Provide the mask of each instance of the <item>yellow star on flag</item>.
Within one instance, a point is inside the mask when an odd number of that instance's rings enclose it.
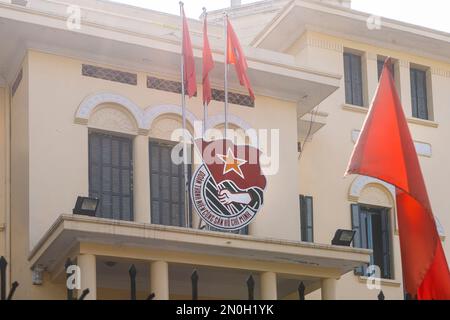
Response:
[[[224,175],[229,172],[233,171],[238,174],[241,178],[245,178],[240,167],[248,161],[241,159],[235,157],[232,150],[229,147],[227,154],[228,155],[216,155],[225,163],[223,173]]]

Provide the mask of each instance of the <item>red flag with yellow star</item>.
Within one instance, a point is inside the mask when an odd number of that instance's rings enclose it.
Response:
[[[246,145],[234,145],[231,141],[225,140],[219,140],[208,142],[201,140],[197,140],[198,149],[203,151],[203,160],[214,179],[217,184],[221,183],[228,180],[233,182],[239,188],[244,190],[249,188],[256,187],[264,190],[266,186],[266,177],[261,173],[260,160],[260,151],[253,147]]]

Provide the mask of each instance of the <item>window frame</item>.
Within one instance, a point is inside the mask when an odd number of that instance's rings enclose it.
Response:
[[[345,97],[345,103],[348,104],[363,107],[365,106],[364,87],[363,54],[358,53],[349,51],[345,51],[343,55],[344,65],[344,75]],[[359,72],[356,71],[353,70],[359,68]]]
[[[177,142],[159,139],[150,138],[148,142],[149,150],[148,149],[149,155],[149,166],[150,200],[150,215],[151,223],[160,225],[182,227],[186,227],[184,219],[184,212],[180,216],[180,225],[172,224],[172,217],[169,217],[169,224],[163,223],[161,212],[157,223],[154,217],[153,202],[155,197],[154,196],[154,189],[152,183],[152,175],[154,171],[152,168],[152,144],[164,146],[173,148],[179,143]],[[189,211],[190,223],[189,228],[192,228],[193,224],[192,217],[192,205],[190,199],[190,195],[188,195]],[[192,176],[192,164],[188,164],[188,181],[190,181]],[[182,199],[184,194],[183,187],[183,181],[180,181],[180,198]],[[163,196],[162,195],[161,190],[162,190],[161,181],[159,181],[159,197]],[[170,163],[169,177],[172,178],[172,169],[173,163]],[[179,165],[181,166],[181,173],[179,177],[184,178],[183,165]],[[161,153],[159,156],[159,164],[161,164]],[[172,188],[167,192],[172,193]],[[169,185],[173,185],[172,184],[169,180]],[[160,202],[165,200],[157,200]],[[180,212],[184,211],[180,208]],[[171,215],[172,213],[172,209],[170,209]],[[171,199],[172,195],[168,198]]]
[[[372,221],[371,219],[367,220],[372,215],[380,215],[381,227],[382,236],[381,234],[382,245],[386,245],[386,249],[381,249],[382,262],[383,266],[379,266],[381,273],[381,278],[384,279],[393,280],[395,276],[394,271],[393,242],[393,226],[391,218],[392,210],[389,208],[380,207],[357,203],[359,204],[351,204],[351,213],[352,229],[356,231],[353,243],[353,247],[369,249],[370,247],[370,243],[373,239],[368,239],[368,233],[372,233],[372,230],[367,229],[367,222]],[[367,265],[361,267],[355,268],[354,273],[360,276],[367,276]],[[362,228],[362,211],[364,210],[370,214],[366,215],[364,225],[366,228]],[[374,254],[372,254],[370,264],[374,264]],[[386,233],[383,240],[383,232],[387,232]],[[383,228],[383,219],[385,223]],[[388,259],[386,262],[386,254]],[[384,240],[388,243],[383,243]]]
[[[96,213],[96,217],[126,221],[134,221],[134,197],[133,188],[134,180],[133,137],[124,134],[95,130],[89,130],[88,135],[88,174],[89,196],[99,198],[100,202],[99,207]],[[112,171],[115,167],[112,162],[112,153],[111,156],[111,164],[107,164],[103,163],[103,153],[100,154],[102,158],[99,163],[94,163],[92,151],[92,137],[95,135],[101,139],[106,137],[111,139],[111,141],[121,141],[127,143],[129,148],[129,163],[128,167],[119,166],[118,170],[124,170],[129,169],[129,196],[121,196],[123,189],[121,181],[120,185],[121,192],[114,194],[112,176],[113,175]],[[111,192],[111,197],[115,196],[119,196],[122,198],[120,202],[121,207],[118,219],[114,217],[113,202],[111,198],[111,212],[106,215],[102,211],[102,199],[104,182],[103,181],[103,170],[104,166],[111,168]],[[100,172],[101,177],[99,183],[101,187],[97,193],[93,187],[93,165],[101,165]],[[129,198],[130,203],[129,206],[129,217],[124,217],[123,207],[123,197]],[[122,181],[123,177],[121,174],[119,180]],[[123,156],[119,150],[119,157]],[[123,158],[119,161],[122,162]],[[113,152],[111,147],[111,153]]]
[[[416,65],[410,65],[410,77],[411,99],[411,115],[413,118],[432,121],[433,117],[431,106],[431,81],[429,74],[429,70],[425,67],[420,66]],[[419,80],[419,74],[423,78],[421,80],[423,84],[422,92],[423,96],[420,98],[418,82]],[[423,100],[426,107],[420,106],[419,99]],[[422,114],[424,111],[424,115]]]
[[[300,211],[300,238],[302,242],[314,243],[314,202],[312,196],[299,195]],[[309,208],[312,210],[308,210],[308,200],[309,202]],[[310,224],[307,222],[310,221]]]

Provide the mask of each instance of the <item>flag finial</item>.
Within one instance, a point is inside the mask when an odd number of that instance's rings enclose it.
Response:
[[[180,1],[179,2],[180,7],[184,7],[184,2]]]

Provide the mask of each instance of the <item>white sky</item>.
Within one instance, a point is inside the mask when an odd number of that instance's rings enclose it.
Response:
[[[450,1],[446,0],[353,0],[352,8],[356,10],[372,13],[377,15],[411,23],[428,27],[434,29],[445,31],[450,33],[450,21],[449,17],[450,9]],[[174,14],[179,14],[179,0],[111,0],[114,1],[151,9]],[[206,7],[210,11],[223,8],[229,6],[231,0],[184,0],[186,15],[192,18],[198,18],[202,12],[202,7]],[[242,3],[247,3],[256,2],[255,0],[243,0]]]

